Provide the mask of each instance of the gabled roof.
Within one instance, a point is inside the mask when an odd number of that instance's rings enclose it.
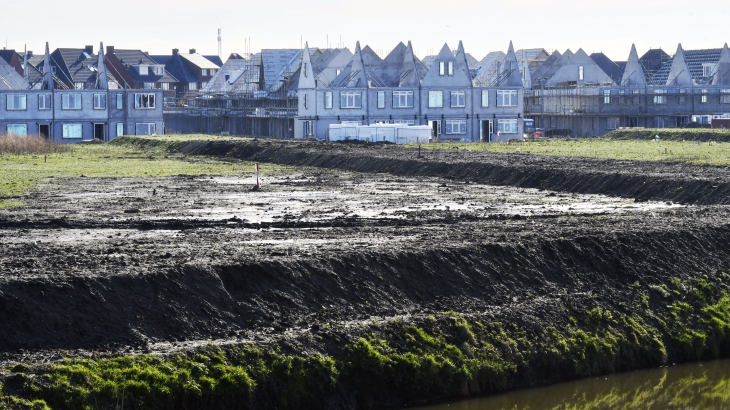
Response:
[[[220,92],[231,91],[235,83],[249,67],[252,63],[244,59],[239,55],[231,55],[231,56],[206,84],[203,91],[210,92]]]
[[[397,46],[387,55],[377,67],[377,68],[370,73],[373,87],[395,87],[400,81],[400,76],[407,48],[403,42],[399,42]]]
[[[661,70],[664,64],[671,61],[671,57],[665,52],[661,49],[649,49],[640,59],[642,65],[646,71],[651,72],[655,72]]]
[[[690,75],[696,84],[707,84],[712,81],[712,77],[704,77],[703,68],[704,64],[715,65],[719,60],[722,48],[713,49],[683,50],[685,63],[689,68]],[[665,63],[659,71],[655,72],[651,79],[651,83],[655,85],[666,85],[669,74],[671,72],[674,60],[670,58],[669,62]],[[646,71],[648,71],[646,64],[642,62]],[[647,72],[647,76],[651,73]]]
[[[645,86],[647,84],[643,67],[640,61],[634,44],[632,44],[630,54],[625,66],[622,78],[621,77],[620,85],[627,86]]]
[[[310,53],[307,42],[303,51],[303,56],[302,58],[298,86],[299,89],[313,89],[317,87],[317,83],[315,78],[314,71],[311,60]]]
[[[423,58],[422,63],[423,64],[425,68],[429,69],[437,57],[436,55],[430,55]]]
[[[419,67],[412,46],[411,41],[408,41],[408,43],[402,66],[400,77],[399,87],[418,87],[420,84],[421,76],[419,73]]]
[[[495,51],[487,54],[476,66],[476,71],[475,82],[482,84],[485,84],[489,82],[491,78],[495,76],[498,70],[497,67],[503,61],[506,56],[506,54],[501,51]]]
[[[546,73],[555,62],[562,56],[559,51],[555,50],[535,71],[530,74],[533,79],[533,85],[537,80],[542,81],[544,78]]]
[[[622,66],[611,60],[611,59],[601,52],[597,53],[592,53],[590,57],[610,78],[616,82],[619,82],[623,73]]]
[[[451,86],[468,87],[472,86],[471,76],[468,73],[468,67],[465,67],[467,61],[463,56],[458,60],[447,44],[444,44],[434,63],[426,74],[422,82],[422,86],[436,87],[441,86]],[[454,69],[453,76],[449,76],[447,71],[446,75],[440,75],[440,62],[444,62],[447,67],[449,62],[454,63]]]
[[[27,88],[27,86],[22,76],[17,73],[16,69],[7,62],[2,58],[0,58],[0,90],[21,90]]]
[[[374,71],[383,61],[372,50],[368,45],[361,49],[359,41],[356,44],[355,52],[346,66],[341,70],[340,74],[333,79],[331,85],[337,87],[368,87],[368,81],[370,73]],[[356,86],[351,84],[359,84]]]
[[[545,84],[547,86],[578,85],[599,84],[614,84],[613,80],[581,49],[579,49],[574,55],[568,50],[547,72],[549,78]],[[583,79],[581,80],[579,75],[580,67],[583,67]],[[556,70],[550,75],[554,68]]]
[[[171,56],[166,62],[165,65],[165,69],[176,79],[180,82],[198,82],[200,81],[198,76],[188,65],[182,58],[179,54]],[[155,61],[163,61],[155,59]]]
[[[468,65],[470,69],[475,69],[479,63],[479,60],[478,60],[469,53],[466,53],[466,58]]]
[[[519,65],[515,53],[512,42],[510,41],[507,54],[497,83],[499,85],[510,87],[522,87],[523,83]]]
[[[21,66],[22,62],[22,57],[14,50],[0,50],[0,58],[4,60],[9,65],[15,68],[16,72],[23,77],[23,71]]]
[[[70,84],[75,83],[89,83],[95,81],[95,67],[97,60],[97,55],[93,53],[87,53],[85,49],[73,48],[57,48],[51,55],[51,64],[57,67],[56,75],[63,81]]]
[[[201,55],[196,53],[197,54],[180,53],[179,56],[191,64],[199,68],[204,69],[217,69],[221,67],[205,57]]]
[[[717,64],[715,68],[712,81],[712,85],[730,85],[730,50],[727,43],[725,43],[720,56]]]
[[[170,74],[167,70],[163,71],[163,75],[157,75],[152,71],[148,71],[148,75],[140,75],[138,71],[131,67],[134,65],[142,64],[147,65],[163,65],[165,64],[159,63],[146,53],[140,50],[119,49],[114,48],[112,53],[117,60],[126,68],[128,73],[134,81],[142,83],[152,83],[163,82],[170,83],[179,81],[175,77]],[[109,67],[110,71],[114,74],[113,68]]]
[[[680,43],[672,61],[672,66],[666,81],[666,85],[670,85],[687,86],[692,85],[692,75],[686,62],[683,49]]]

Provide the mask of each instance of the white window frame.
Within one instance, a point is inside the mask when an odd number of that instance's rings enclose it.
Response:
[[[453,76],[454,74],[454,63],[453,61],[449,61],[448,64],[448,74],[449,76]]]
[[[464,108],[466,104],[465,105],[466,99],[466,92],[462,90],[450,91],[450,107],[455,108]]]
[[[611,90],[603,90],[603,103],[604,105],[609,104],[611,104]]]
[[[703,63],[702,67],[703,69],[703,77],[707,78],[712,77],[712,73],[714,66],[714,64],[710,63]]]
[[[497,107],[516,107],[518,104],[517,97],[518,95],[517,90],[497,90]]]
[[[662,105],[667,104],[667,100],[666,91],[662,89],[656,89],[658,90],[654,90],[654,94],[653,101],[654,105]]]
[[[116,123],[116,135],[117,137],[125,135],[124,134],[124,124],[122,123]]]
[[[155,83],[153,82],[147,82],[143,83],[143,89],[155,89]]]
[[[340,109],[362,109],[362,93],[359,91],[341,91],[340,94]]]
[[[307,94],[303,94],[303,105],[304,109],[308,109],[308,96]]]
[[[579,81],[584,81],[584,65],[583,67],[582,65],[578,67],[578,75]]]
[[[135,123],[135,135],[156,135],[156,124],[154,123]],[[147,133],[140,133],[141,128],[144,131],[141,127],[145,127]]]
[[[206,69],[201,69],[201,75],[203,76],[207,76],[208,74],[208,70]]]
[[[378,109],[382,109],[385,108],[385,91],[377,91],[377,107]]]
[[[327,109],[332,109],[333,107],[333,92],[329,91],[326,91],[324,97],[324,108]]]
[[[135,93],[135,109],[156,109],[156,94],[152,93]]]
[[[6,94],[6,111],[20,111],[27,110],[27,95],[23,94]],[[18,105],[16,108],[16,100]]]
[[[106,94],[94,94],[93,96],[94,108],[96,110],[105,110],[106,108]]]
[[[194,91],[198,90],[198,86],[197,82],[192,82],[188,83],[188,90],[193,91]]]
[[[74,85],[74,89],[79,90],[83,90],[85,85],[85,83],[81,82],[75,82]]]
[[[116,96],[116,107],[119,111],[120,110],[124,109],[123,100],[123,94],[119,93],[117,93]]]
[[[161,89],[165,91],[168,91],[170,88],[170,84],[168,83],[161,83]]]
[[[62,110],[82,110],[82,94],[78,93],[63,93],[62,96]],[[71,104],[72,101],[74,103],[72,108]]]
[[[707,104],[708,102],[707,94],[708,90],[706,89],[702,89],[701,92],[702,92],[701,99],[701,103],[703,104]]]
[[[393,91],[392,100],[392,104],[393,108],[414,108],[414,91]]]
[[[430,91],[428,92],[429,102],[429,108],[442,108],[443,106],[443,91]]]
[[[481,93],[481,107],[489,107],[489,90],[482,90]]]
[[[51,108],[51,94],[47,94],[43,93],[44,94],[38,94],[38,109],[41,110],[50,110]]]
[[[516,134],[519,132],[518,121],[517,119],[497,119],[497,131],[501,134]]]
[[[62,125],[62,139],[79,139],[83,138],[83,125],[80,123],[68,123]]]
[[[415,124],[415,120],[393,120],[393,124],[404,124],[410,126],[414,126]]]
[[[730,89],[721,89],[720,92],[720,103],[723,104],[730,104]]]
[[[462,135],[467,133],[466,129],[466,125],[467,121],[465,120],[444,120],[444,126],[443,130],[445,135]]]
[[[440,76],[444,76],[445,74],[445,62],[443,61],[439,61],[439,74]]]
[[[11,136],[22,137],[27,137],[28,134],[27,129],[27,124],[7,124],[6,129],[6,131],[7,135]],[[23,130],[19,132],[18,133],[19,130]]]

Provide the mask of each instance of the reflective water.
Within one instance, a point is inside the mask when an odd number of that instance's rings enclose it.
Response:
[[[706,409],[721,410],[730,409],[730,360],[717,361],[673,366],[657,369],[631,372],[558,384],[546,387],[522,390],[494,396],[421,407],[418,410],[540,410],[648,409],[693,409],[702,410]]]

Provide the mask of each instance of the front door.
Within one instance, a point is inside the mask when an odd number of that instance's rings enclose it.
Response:
[[[493,132],[493,124],[491,120],[483,120],[482,119],[481,124],[482,142],[491,142],[490,138]]]
[[[105,128],[104,124],[95,123],[94,126],[94,139],[99,139],[103,141],[105,141]]]
[[[47,124],[39,124],[39,135],[45,138],[45,139],[49,139],[50,135],[49,129],[49,125]]]

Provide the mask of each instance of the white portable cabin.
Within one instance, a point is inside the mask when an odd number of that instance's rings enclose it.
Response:
[[[423,144],[428,143],[432,132],[432,128],[428,126],[411,126],[404,124],[376,124],[364,126],[357,126],[350,124],[331,124],[329,127],[329,141],[358,140],[372,142],[387,142],[399,144]]]

